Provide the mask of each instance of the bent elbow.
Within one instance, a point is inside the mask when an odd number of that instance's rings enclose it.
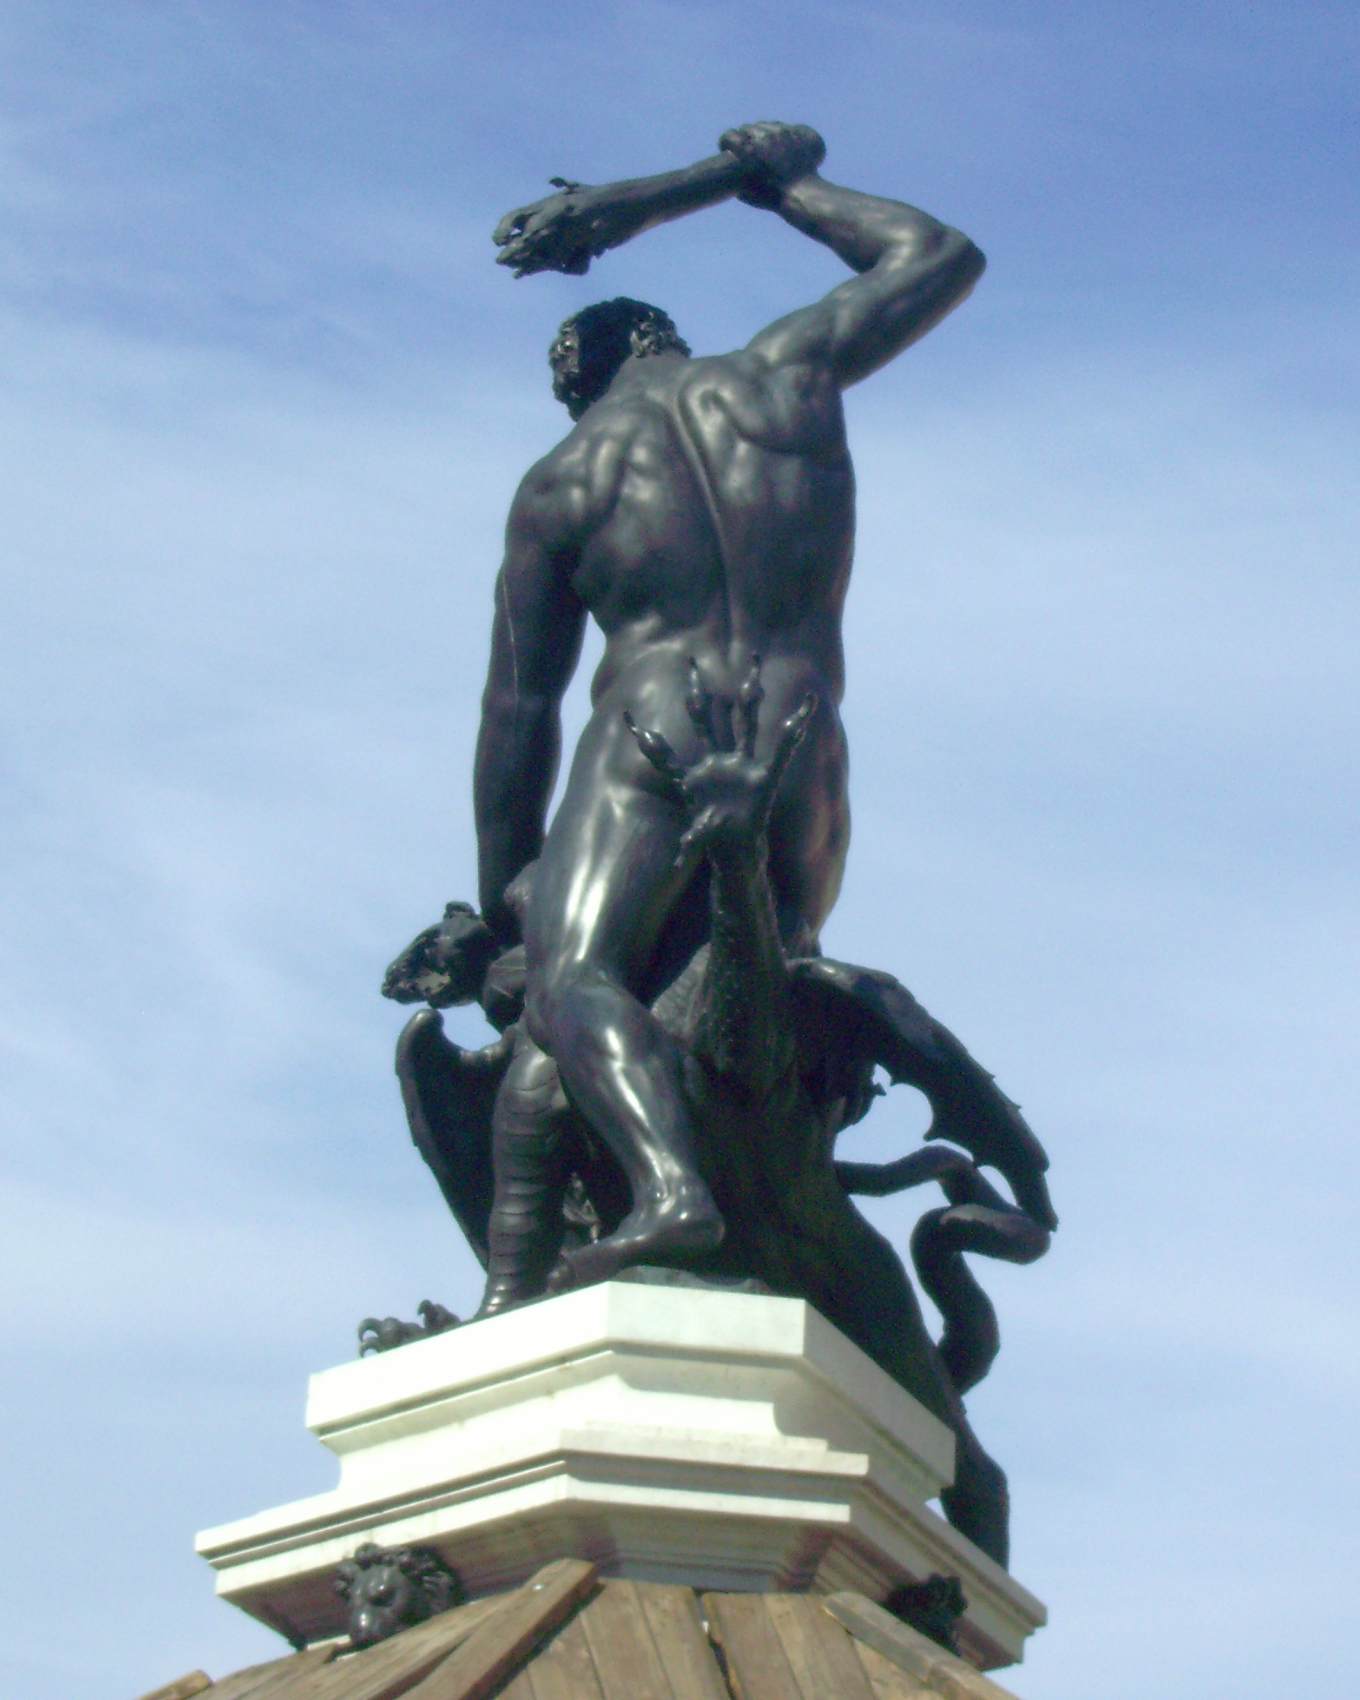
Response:
[[[945,225],[938,225],[924,248],[905,250],[896,258],[900,276],[914,287],[923,283],[930,288],[944,291],[955,302],[964,298],[985,270],[986,258],[981,249],[961,231]]]
[[[949,263],[963,288],[968,289],[979,279],[986,268],[987,260],[982,250],[968,237],[961,232],[951,229],[948,234]]]

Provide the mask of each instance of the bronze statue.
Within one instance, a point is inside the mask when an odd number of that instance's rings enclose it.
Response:
[[[854,490],[840,393],[922,336],[969,293],[985,262],[969,239],[914,208],[833,185],[817,174],[825,146],[807,127],[761,122],[727,132],[719,156],[681,172],[597,188],[574,184],[502,221],[495,238],[514,273],[585,270],[591,259],[655,225],[736,195],[830,247],[856,274],[818,303],[785,316],[731,355],[693,357],[665,312],[625,298],[585,309],[563,325],[550,351],[555,389],[575,427],[524,479],[510,513],[474,776],[482,915],[455,904],[390,967],[385,993],[430,1004],[403,1034],[397,1063],[414,1136],[491,1276],[481,1315],[556,1289],[658,1264],[805,1296],[956,1430],[960,1468],[945,1509],[982,1547],[1005,1561],[1005,1480],[969,1431],[959,1395],[984,1373],[996,1348],[994,1315],[962,1261],[963,1250],[1027,1261],[1043,1252],[1054,1225],[1039,1143],[988,1074],[890,977],[822,959],[818,939],[840,884],[848,840],[841,619],[852,550]],[[835,1135],[869,1108],[875,1065],[923,1089],[936,1111],[930,1137],[950,1136],[968,1152],[927,1149],[881,1171],[834,1163]],[[847,1191],[887,1191],[936,1178],[950,1205],[922,1220],[913,1245],[918,1272],[947,1320],[937,1348],[897,1257],[850,1204]],[[560,752],[559,707],[592,615],[607,643],[560,808],[545,819]],[[478,1054],[448,1044],[434,1009],[476,996],[504,1037]],[[978,1162],[1002,1171],[1014,1204],[981,1177]]]

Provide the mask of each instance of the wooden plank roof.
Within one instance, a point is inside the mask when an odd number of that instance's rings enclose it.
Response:
[[[197,1670],[142,1697],[146,1700],[404,1700],[1016,1700],[1009,1692],[860,1594],[699,1594],[684,1586],[600,1578],[588,1562],[560,1560],[546,1566],[522,1587],[453,1609],[364,1651],[350,1651],[340,1644],[312,1648],[213,1682]]]

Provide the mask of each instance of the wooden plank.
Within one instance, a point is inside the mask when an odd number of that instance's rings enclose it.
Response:
[[[508,1683],[498,1691],[497,1700],[535,1700],[534,1692],[527,1668],[517,1673]]]
[[[1015,1696],[987,1678],[962,1659],[941,1649],[938,1645],[862,1595],[846,1591],[822,1598],[822,1606],[856,1638],[874,1649],[925,1688],[947,1700],[1016,1700]]]
[[[189,1673],[141,1697],[141,1700],[189,1700],[212,1686],[212,1681],[205,1672],[198,1670]]]
[[[276,1700],[397,1700],[486,1625],[510,1608],[519,1595],[516,1590],[444,1612],[367,1649],[340,1657],[309,1680],[280,1692]],[[242,1700],[257,1700],[254,1694]]]
[[[605,1700],[579,1613],[559,1628],[524,1668],[530,1678],[535,1700]]]
[[[805,1700],[874,1700],[871,1686],[854,1651],[850,1636],[812,1597],[786,1594],[764,1596],[765,1605]]]
[[[634,1583],[626,1580],[609,1580],[582,1610],[579,1618],[593,1657],[605,1700],[673,1700],[672,1687],[656,1651]]]
[[[908,1680],[905,1675],[873,1649],[861,1642],[852,1641],[856,1653],[871,1684],[876,1700],[902,1700],[903,1686]]]
[[[248,1691],[249,1686],[258,1686],[266,1680],[269,1674],[290,1663],[298,1655],[288,1654],[229,1675],[214,1685],[214,1700],[218,1700],[218,1695],[226,1695],[231,1700],[237,1700]],[[149,1695],[143,1696],[141,1700],[158,1700],[161,1695],[170,1691],[158,1689]]]
[[[658,1654],[669,1679],[675,1700],[730,1700],[730,1693],[702,1623],[698,1602],[692,1588],[673,1584],[637,1583],[638,1598]]]
[[[301,1686],[307,1678],[327,1665],[336,1655],[338,1648],[335,1644],[325,1644],[287,1655],[277,1660],[236,1673],[215,1684],[210,1691],[211,1700],[270,1700]]]
[[[517,1668],[547,1634],[559,1625],[596,1586],[596,1566],[580,1560],[558,1560],[544,1567],[526,1585],[508,1598],[503,1609],[481,1626],[410,1692],[410,1700],[484,1700]],[[336,1700],[356,1700],[348,1694]]]
[[[710,1633],[723,1650],[729,1684],[738,1700],[800,1700],[800,1691],[761,1595],[705,1594],[702,1603],[710,1625]]]
[[[935,1690],[923,1687],[881,1654],[863,1642],[851,1641],[871,1683],[876,1700],[939,1700]]]

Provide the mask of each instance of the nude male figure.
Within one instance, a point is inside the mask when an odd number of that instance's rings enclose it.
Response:
[[[505,945],[519,937],[506,887],[537,858],[523,929],[528,974],[524,1029],[497,1119],[504,1127],[522,1103],[528,1139],[556,1067],[569,1098],[617,1159],[631,1188],[632,1207],[614,1234],[572,1254],[573,1276],[584,1285],[630,1264],[706,1252],[720,1241],[724,1225],[698,1169],[679,1051],[647,1006],[704,938],[703,856],[683,842],[684,816],[624,720],[661,733],[686,766],[705,753],[698,724],[713,702],[736,702],[758,655],[763,699],[756,756],[767,760],[785,719],[811,695],[818,705],[784,777],[769,828],[769,873],[786,950],[811,951],[840,886],[848,837],[841,614],[851,564],[854,490],[840,394],[922,336],[969,293],[985,262],[970,240],[917,209],[836,186],[818,175],[825,144],[807,127],[760,122],[726,133],[719,157],[665,176],[590,189],[577,185],[506,218],[496,236],[515,271],[584,270],[589,258],[657,224],[737,194],[832,249],[856,274],[822,300],[775,322],[734,354],[693,358],[665,314],[635,302],[606,303],[567,321],[550,351],[555,391],[576,421],[570,434],[524,478],[509,517],[476,762],[475,794],[482,915]],[[593,715],[575,752],[563,800],[549,827],[545,817],[560,754],[560,706],[591,616],[607,642],[592,688]]]

